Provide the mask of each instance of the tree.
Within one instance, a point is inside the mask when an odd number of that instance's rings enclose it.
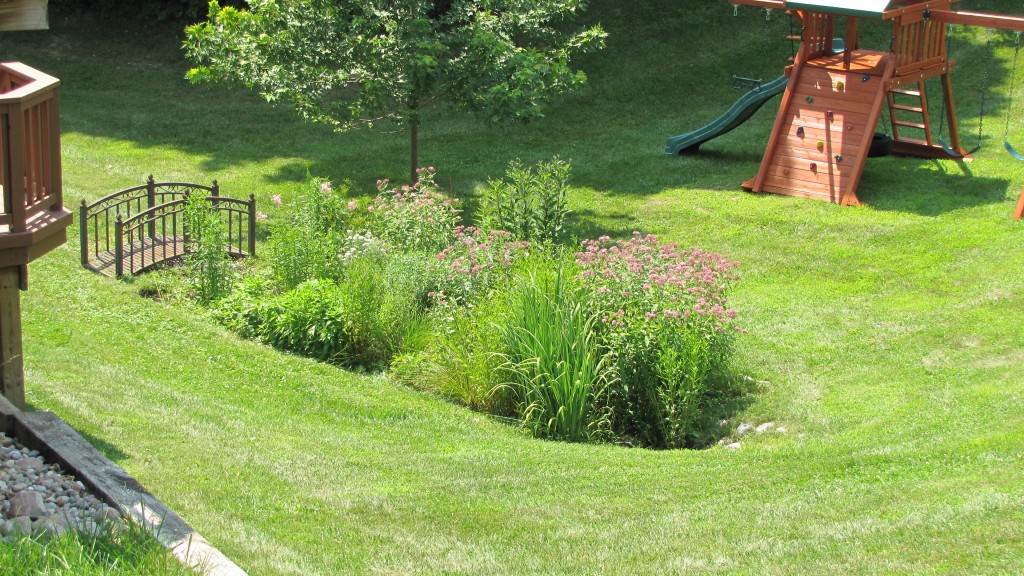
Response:
[[[606,35],[599,25],[568,31],[567,22],[586,9],[586,0],[250,0],[247,11],[223,6],[212,0],[207,21],[187,27],[185,46],[187,57],[199,65],[187,74],[193,82],[227,82],[255,89],[269,102],[290,104],[305,120],[329,124],[339,131],[388,119],[409,125],[412,180],[418,165],[418,130],[422,109],[439,101],[495,119],[529,120],[542,116],[541,107],[553,97],[585,84],[586,74],[571,67],[572,57],[602,47]]]

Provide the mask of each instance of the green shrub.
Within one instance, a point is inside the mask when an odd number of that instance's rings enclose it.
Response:
[[[188,278],[195,298],[205,304],[218,300],[227,294],[230,288],[230,267],[226,247],[226,233],[220,216],[207,198],[194,194],[185,201],[183,212],[184,225],[186,232],[186,252],[184,260]]]
[[[487,229],[504,230],[510,232],[515,240],[530,241],[542,244],[553,243],[559,240],[563,232],[565,220],[569,212],[567,202],[571,165],[556,156],[547,162],[540,162],[532,167],[525,167],[520,160],[512,160],[503,180],[490,180],[481,200],[480,227]]]
[[[508,303],[500,320],[501,352],[505,362],[502,368],[515,395],[520,423],[538,437],[577,441],[605,439],[609,434],[610,416],[606,408],[605,397],[612,380],[608,354],[600,350],[595,331],[597,317],[588,307],[588,292],[556,260],[537,259],[522,271],[508,294]]]
[[[503,359],[496,351],[500,349],[500,337],[495,318],[500,312],[496,302],[488,302],[471,308],[451,307],[443,309],[443,317],[435,311],[432,336],[420,350],[399,357],[392,367],[395,378],[412,387],[434,393],[475,410],[501,416],[513,416],[515,411],[511,387],[501,385]]]
[[[356,258],[342,269],[340,280],[309,280],[277,296],[273,295],[266,280],[250,279],[233,295],[223,300],[215,311],[216,318],[242,336],[257,338],[280,349],[328,362],[370,368],[382,368],[410,341],[417,340],[426,329],[422,309],[429,281],[423,269],[423,256],[403,255],[383,260],[371,257]]]
[[[695,445],[701,432],[700,413],[710,398],[727,393],[731,387],[725,374],[735,311],[727,309],[727,289],[735,279],[734,264],[722,256],[694,249],[684,250],[672,244],[661,244],[655,236],[636,233],[629,240],[614,241],[606,237],[583,243],[583,250],[575,255],[580,269],[579,278],[589,289],[591,304],[601,318],[599,340],[613,357],[617,378],[608,396],[614,417],[613,427],[617,435],[645,446],[674,448]]]
[[[417,170],[418,180],[413,186],[405,185],[398,189],[392,189],[389,180],[378,181],[379,194],[368,207],[367,225],[372,234],[398,249],[433,252],[439,251],[452,242],[455,228],[459,220],[459,212],[456,207],[458,201],[443,194],[434,181],[434,168],[422,168]]]
[[[284,220],[271,226],[271,233],[268,243],[269,260],[275,277],[281,288],[287,291],[310,279],[336,280],[341,277],[344,267],[342,256],[350,247],[351,240],[346,232],[352,210],[344,199],[346,188],[334,190],[328,181],[307,176],[307,181],[296,205],[289,210]],[[275,204],[282,205],[281,197],[275,196],[271,199]]]

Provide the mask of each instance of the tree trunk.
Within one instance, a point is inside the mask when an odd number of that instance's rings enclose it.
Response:
[[[409,108],[410,146],[410,185],[415,185],[417,181],[418,158],[419,152],[418,148],[419,106],[418,97],[414,96],[410,99]]]

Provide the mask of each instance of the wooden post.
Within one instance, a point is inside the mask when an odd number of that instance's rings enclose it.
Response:
[[[21,410],[26,409],[24,381],[20,296],[21,272],[18,266],[0,267],[0,386],[4,397]]]
[[[955,105],[953,87],[950,73],[947,72],[941,75],[941,79],[946,117],[949,126],[950,148],[966,157],[966,151],[962,150],[959,133]]]

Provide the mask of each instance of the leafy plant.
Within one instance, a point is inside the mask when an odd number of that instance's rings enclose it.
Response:
[[[618,379],[609,394],[616,432],[643,445],[673,448],[687,446],[696,433],[697,412],[709,394],[716,394],[729,385],[721,375],[729,352],[729,343],[735,311],[728,308],[727,289],[735,279],[735,263],[720,255],[660,243],[655,236],[635,233],[631,239],[614,241],[607,237],[583,242],[583,250],[574,255],[580,270],[578,277],[588,288],[592,305],[601,318],[600,342],[613,356]]]
[[[459,226],[454,230],[454,242],[436,255],[436,262],[429,267],[434,272],[436,289],[432,296],[435,302],[442,305],[451,304],[467,305],[487,297],[494,288],[505,285],[509,281],[515,264],[524,256],[529,254],[529,243],[513,241],[511,233],[501,230],[486,231],[480,228]]]
[[[197,300],[205,304],[218,300],[227,294],[230,288],[230,267],[226,248],[224,224],[208,198],[194,194],[185,201],[183,215],[186,236],[185,265],[192,290]]]
[[[520,160],[511,161],[503,180],[490,180],[481,200],[480,227],[509,231],[516,240],[552,243],[558,241],[564,230],[564,222],[569,212],[567,198],[572,165],[556,156],[552,160],[538,163],[532,167],[524,166]]]
[[[328,181],[307,175],[307,181],[294,208],[288,211],[284,221],[272,224],[268,247],[271,267],[281,288],[287,291],[310,279],[336,280],[340,278],[344,267],[343,256],[349,248],[349,239],[345,232],[352,211],[344,200],[347,186],[335,191]],[[282,204],[280,197],[274,196],[271,200],[276,204]]]

